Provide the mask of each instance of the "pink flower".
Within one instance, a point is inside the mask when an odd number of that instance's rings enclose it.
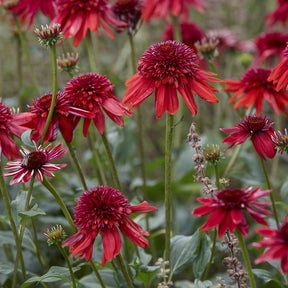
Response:
[[[95,238],[100,234],[102,237],[102,241],[104,250],[102,260],[102,266],[105,266],[108,259],[110,261],[120,253],[122,240],[120,235],[119,230],[127,237],[137,245],[142,248],[149,246],[148,240],[141,235],[150,236],[149,232],[145,231],[128,216],[132,213],[149,212],[157,209],[156,207],[148,205],[146,201],[135,206],[131,206],[127,199],[118,190],[111,187],[98,186],[84,192],[77,201],[78,203],[74,210],[74,214],[75,218],[74,223],[80,230],[74,235],[66,240],[62,245],[62,247],[70,246],[71,257],[78,254],[79,260],[84,254],[86,262],[91,260]]]
[[[201,197],[197,198],[198,201],[204,204],[196,209],[190,214],[201,217],[210,214],[209,218],[201,228],[202,231],[210,230],[215,227],[218,227],[218,237],[221,238],[227,229],[234,233],[237,227],[245,237],[248,236],[249,230],[249,225],[245,215],[243,212],[250,214],[255,221],[266,226],[267,224],[265,220],[266,214],[270,214],[273,213],[263,208],[263,207],[270,205],[272,203],[257,202],[256,200],[269,194],[271,190],[260,191],[260,186],[252,191],[252,187],[250,186],[244,189],[232,188],[225,189],[212,194],[212,196],[207,198]]]
[[[4,174],[2,175],[7,177],[16,176],[10,181],[9,185],[11,185],[22,182],[27,182],[35,175],[40,182],[44,181],[43,180],[43,174],[44,174],[50,177],[56,176],[51,172],[59,170],[64,167],[66,167],[66,164],[54,164],[48,163],[59,158],[63,156],[67,152],[68,148],[60,149],[63,144],[59,144],[51,150],[52,144],[50,144],[45,148],[41,146],[37,146],[35,142],[34,143],[36,150],[32,152],[22,146],[22,151],[20,151],[23,157],[23,160],[9,161],[4,169],[13,170],[13,171]]]
[[[278,0],[278,7],[267,15],[265,18],[265,22],[269,23],[270,21],[269,27],[273,27],[277,22],[281,22],[284,28],[285,26],[286,28],[286,23],[288,16],[288,1],[286,0]]]

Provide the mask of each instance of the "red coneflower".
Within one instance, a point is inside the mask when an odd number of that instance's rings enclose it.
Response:
[[[104,250],[102,260],[102,267],[106,264],[107,260],[111,261],[115,257],[120,253],[121,247],[121,238],[119,230],[127,237],[137,245],[142,248],[146,248],[149,244],[148,240],[141,235],[150,236],[149,232],[145,231],[128,216],[132,213],[147,212],[157,210],[157,207],[149,206],[146,201],[135,206],[131,206],[127,199],[116,188],[102,186],[98,186],[84,192],[77,201],[78,203],[74,210],[75,224],[80,230],[74,235],[65,241],[62,245],[62,247],[70,246],[71,257],[78,254],[79,259],[85,254],[86,263],[91,260],[93,249],[93,244],[98,234],[102,235],[102,241]]]
[[[277,22],[281,22],[284,28],[285,26],[286,28],[286,23],[288,16],[288,1],[286,0],[278,0],[278,7],[267,15],[265,18],[265,22],[270,22],[269,27],[273,27]]]
[[[175,17],[181,16],[183,21],[187,22],[189,18],[189,6],[193,6],[196,9],[201,13],[204,13],[204,9],[209,6],[202,0],[144,0],[143,4],[144,8],[142,12],[143,19],[148,22],[152,18],[157,18],[164,17],[167,21],[170,16],[170,14]]]
[[[35,142],[34,143],[36,151],[30,151],[26,148],[22,146],[22,151],[20,151],[23,157],[23,160],[9,161],[4,169],[13,170],[13,171],[4,174],[2,175],[7,177],[12,176],[16,176],[10,181],[9,185],[11,185],[22,182],[28,182],[35,174],[38,179],[41,183],[43,180],[43,174],[44,174],[50,177],[56,176],[51,172],[59,170],[64,167],[66,167],[66,164],[54,164],[48,163],[59,158],[63,156],[67,152],[68,148],[60,149],[63,144],[59,144],[51,150],[52,144],[50,144],[45,148],[40,145],[38,148]]]
[[[239,145],[246,141],[249,136],[251,137],[251,140],[259,156],[266,160],[265,155],[269,158],[273,158],[276,152],[275,145],[272,140],[272,135],[273,137],[275,131],[272,126],[276,123],[272,122],[269,122],[270,118],[266,118],[266,116],[257,115],[249,116],[244,117],[244,119],[240,119],[241,123],[229,128],[221,128],[220,130],[232,134],[225,138],[221,143],[228,144],[226,143],[232,144],[224,150],[230,149],[235,145]]]
[[[123,22],[116,19],[108,2],[108,0],[55,0],[56,10],[56,15],[52,22],[61,24],[61,28],[64,37],[71,37],[75,36],[73,44],[76,48],[82,40],[86,35],[88,28],[91,32],[96,31],[100,37],[99,27],[103,26],[102,27],[111,38],[114,39],[114,36],[106,24],[111,27],[115,29],[123,27],[127,24]]]
[[[54,108],[53,115],[51,120],[46,134],[43,142],[52,142],[56,140],[58,133],[58,129],[60,130],[66,142],[69,143],[72,141],[73,136],[73,132],[76,126],[75,122],[73,122],[75,117],[82,117],[93,118],[94,114],[90,112],[77,108],[72,106],[71,101],[64,93],[59,91],[56,96],[56,100]],[[33,106],[28,106],[29,110],[35,115],[33,121],[27,122],[26,126],[32,129],[31,138],[32,139],[37,142],[41,138],[47,118],[49,113],[52,97],[52,93],[48,93],[35,100],[32,101]]]
[[[22,133],[29,129],[24,126],[25,122],[33,119],[33,114],[28,112],[24,113],[18,113],[12,114],[9,108],[4,105],[4,104],[0,102],[0,162],[2,153],[9,160],[16,159],[20,158],[20,153],[18,147],[10,135],[12,134],[20,138]]]
[[[94,73],[88,73],[84,74],[81,74],[71,79],[66,85],[63,92],[71,101],[74,107],[77,107],[91,112],[95,115],[93,119],[84,119],[83,134],[86,137],[91,120],[93,121],[100,134],[103,134],[105,126],[105,117],[103,111],[107,114],[109,118],[121,127],[125,126],[122,117],[124,115],[132,116],[133,113],[126,107],[122,104],[121,100],[114,96],[113,84],[104,76]]]
[[[46,1],[40,0],[19,0],[17,5],[10,9],[9,12],[15,12],[15,16],[20,17],[22,23],[29,21],[29,28],[30,28],[32,24],[37,11],[41,11],[44,15],[50,17],[51,19],[55,16],[54,8],[53,4],[54,0],[44,0]]]
[[[194,93],[209,103],[216,103],[219,101],[213,92],[219,91],[206,82],[208,81],[215,82],[220,82],[221,80],[208,76],[216,74],[199,69],[199,58],[193,50],[183,43],[169,40],[161,43],[156,43],[146,50],[138,63],[138,72],[124,83],[129,87],[124,96],[123,103],[130,104],[130,108],[133,109],[140,105],[155,90],[156,119],[159,119],[167,109],[167,113],[174,114],[177,112],[179,103],[178,102],[177,91],[180,93],[190,110],[192,115],[196,115],[197,111],[197,106],[194,99]]]
[[[223,81],[229,88],[223,88],[223,91],[234,92],[228,103],[232,103],[235,99],[239,100],[234,104],[234,109],[238,109],[243,104],[245,109],[255,104],[256,111],[257,115],[261,113],[263,101],[264,99],[270,104],[274,111],[278,114],[282,111],[286,115],[285,109],[285,105],[288,105],[288,93],[282,89],[277,92],[276,87],[272,82],[267,81],[271,71],[270,69],[256,68],[251,68],[244,73],[240,81],[228,79]]]
[[[276,90],[278,91],[284,88],[287,90],[288,90],[288,47],[286,47],[283,53],[283,58],[282,62],[275,67],[272,71],[268,78],[268,81],[272,81],[275,86],[276,84]]]
[[[253,243],[253,246],[257,248],[268,248],[255,260],[255,264],[258,264],[262,262],[280,259],[281,261],[281,268],[284,273],[288,273],[288,241],[287,243],[288,235],[288,217],[286,217],[284,223],[280,226],[279,231],[271,228],[257,228],[256,231],[257,233],[267,238],[256,243]]]
[[[218,227],[218,237],[220,238],[228,228],[234,234],[236,227],[246,237],[249,232],[249,224],[243,212],[248,212],[256,222],[264,225],[268,225],[265,220],[266,214],[272,214],[272,212],[262,208],[269,205],[272,203],[257,202],[256,200],[269,194],[271,190],[260,191],[260,186],[252,191],[252,187],[250,186],[244,189],[230,188],[219,191],[206,198],[202,197],[196,198],[199,202],[204,204],[194,210],[191,214],[201,217],[210,214],[209,218],[201,228],[202,231],[210,230],[215,227]]]
[[[260,66],[265,60],[268,60],[269,67],[273,63],[270,63],[274,56],[278,57],[279,63],[283,58],[283,54],[284,50],[286,47],[286,43],[288,40],[288,34],[283,32],[271,32],[265,33],[263,32],[257,37],[255,41],[255,45],[257,46],[257,52],[255,56],[254,63],[252,63],[256,66]]]

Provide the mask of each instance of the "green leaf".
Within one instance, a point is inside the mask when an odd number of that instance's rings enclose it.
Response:
[[[32,130],[30,129],[21,134],[21,139],[22,141],[25,145],[26,146],[30,147],[35,149],[35,147],[32,142],[30,137]]]
[[[21,221],[21,216],[20,218],[19,213],[24,211],[25,209],[25,205],[28,192],[26,191],[21,191],[17,196],[11,203],[11,210],[12,216],[16,226],[17,226],[17,228]]]
[[[207,288],[212,287],[213,283],[211,281],[207,280],[203,282],[201,280],[197,279],[195,279],[194,284],[195,284],[195,288]]]
[[[185,280],[180,280],[182,281],[177,281],[174,283],[174,287],[177,288],[195,288],[195,286],[192,282]]]
[[[106,288],[111,288],[120,287],[115,278],[115,275],[112,270],[100,270],[99,273],[104,283]],[[80,279],[81,285],[81,287],[90,288],[101,288],[101,285],[100,285],[98,280],[94,274],[90,274],[90,275],[84,277]]]
[[[9,274],[13,272],[14,270],[14,265],[11,264],[13,263],[5,262],[5,264],[2,260],[0,263],[0,274],[8,275]]]
[[[46,213],[42,210],[39,208],[38,204],[35,204],[30,210],[26,211],[19,212],[19,214],[21,217],[25,217],[25,216],[29,217],[33,217],[39,215],[46,215]]]
[[[273,275],[269,270],[257,269],[253,269],[252,271],[256,276],[264,281],[264,283],[268,282],[273,279]]]
[[[20,288],[23,288],[28,287],[33,283],[38,282],[42,282],[47,283],[54,282],[62,280],[66,281],[70,283],[70,281],[67,277],[71,276],[70,275],[69,269],[65,267],[53,266],[52,266],[47,273],[41,276],[35,276],[30,278],[23,283]],[[81,268],[75,267],[73,268],[73,272],[77,271]]]
[[[259,288],[284,288],[286,287],[282,285],[280,281],[276,280],[272,280],[270,281],[264,285]]]

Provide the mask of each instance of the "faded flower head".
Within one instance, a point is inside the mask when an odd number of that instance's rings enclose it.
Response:
[[[194,95],[196,94],[208,103],[216,103],[219,101],[213,92],[219,91],[206,82],[208,81],[221,82],[221,80],[209,76],[214,74],[210,72],[199,69],[199,59],[196,53],[188,46],[180,42],[168,40],[164,42],[154,44],[144,52],[138,64],[138,72],[124,83],[129,87],[124,96],[123,104],[130,104],[129,108],[133,109],[140,105],[155,89],[155,95],[156,117],[158,120],[166,111],[170,114],[175,114],[178,110],[179,105],[177,91],[182,97],[191,111],[191,114],[196,115],[197,111],[197,106],[194,99]]]
[[[52,245],[62,244],[66,236],[66,234],[61,225],[56,225],[50,229],[48,228],[46,232],[45,234],[44,232],[44,236],[47,237],[47,242],[49,246]]]
[[[263,225],[268,225],[264,219],[267,215],[265,214],[271,214],[272,212],[262,208],[269,205],[272,203],[262,202],[257,202],[256,200],[269,194],[271,190],[260,191],[260,187],[253,190],[251,186],[244,189],[229,188],[216,192],[207,198],[201,197],[197,198],[198,201],[204,204],[196,209],[190,214],[201,217],[210,214],[209,218],[201,228],[202,231],[210,230],[215,227],[218,227],[218,237],[221,238],[228,228],[233,234],[237,228],[247,238],[249,231],[249,225],[246,218],[245,213],[250,214],[255,221]]]
[[[63,156],[67,152],[68,148],[61,149],[62,143],[57,145],[51,150],[53,144],[50,144],[46,147],[38,146],[34,141],[34,145],[36,150],[32,152],[26,148],[22,146],[21,154],[23,158],[19,160],[12,161],[8,161],[7,165],[3,168],[11,171],[2,175],[7,177],[16,176],[10,181],[9,185],[13,185],[17,183],[23,183],[28,182],[35,175],[40,182],[44,181],[43,180],[43,174],[52,177],[56,176],[51,172],[59,170],[67,166],[66,164],[51,164],[50,162],[55,160]]]
[[[288,135],[287,130],[285,127],[285,132],[283,135],[279,130],[277,134],[275,131],[273,137],[272,135],[272,140],[275,145],[277,150],[278,150],[282,155],[284,151],[285,152],[288,154]]]
[[[76,48],[79,45],[83,38],[86,38],[87,31],[89,30],[92,32],[96,31],[99,36],[100,36],[99,28],[102,26],[106,33],[114,40],[114,37],[107,25],[115,29],[121,29],[126,26],[126,23],[116,19],[113,12],[111,7],[108,2],[108,0],[84,0],[55,0],[56,12],[56,16],[52,22],[61,24],[62,31],[65,38],[70,38],[75,36],[73,44]]]
[[[120,102],[122,101],[114,96],[113,84],[108,80],[106,76],[94,73],[88,73],[84,74],[81,74],[71,79],[66,85],[63,92],[65,96],[70,99],[73,106],[82,109],[92,112],[94,115],[94,119],[84,119],[83,134],[86,137],[91,120],[93,121],[100,134],[103,134],[105,127],[105,117],[103,111],[107,114],[109,118],[117,124],[122,127],[124,126],[124,122],[122,118],[123,115],[132,116],[133,113]]]
[[[284,223],[279,227],[279,231],[271,228],[256,228],[256,232],[265,238],[257,243],[253,243],[254,248],[267,248],[255,261],[255,265],[265,261],[281,260],[281,268],[284,273],[288,273],[288,240],[287,242],[288,236],[288,217],[286,217]]]
[[[41,25],[41,29],[40,31],[37,27],[34,31],[38,38],[41,45],[42,46],[46,48],[56,45],[56,43],[59,43],[63,38],[63,36],[61,30],[60,24],[53,24],[52,26],[48,26],[48,25],[45,26]]]
[[[241,123],[229,128],[221,128],[220,130],[225,132],[232,133],[232,134],[225,138],[222,143],[227,144],[227,143],[232,144],[224,150],[231,149],[234,145],[238,145],[243,143],[250,137],[254,147],[260,157],[266,160],[265,155],[269,158],[274,158],[276,152],[275,145],[273,142],[271,137],[273,136],[275,131],[272,126],[276,123],[270,122],[270,118],[268,118],[264,115],[254,115],[252,116],[248,115],[244,119],[240,119]]]
[[[79,67],[77,64],[79,60],[79,56],[78,52],[75,56],[73,53],[67,53],[65,56],[64,53],[61,59],[60,55],[57,60],[57,64],[60,69],[70,74],[79,72]]]
[[[62,247],[70,246],[71,257],[77,254],[79,259],[84,255],[87,263],[91,260],[95,238],[100,234],[102,237],[102,241],[104,250],[102,260],[102,266],[105,266],[108,259],[110,261],[120,253],[122,240],[120,235],[119,230],[127,237],[137,245],[142,248],[149,246],[148,240],[141,235],[150,236],[149,232],[145,231],[128,216],[132,213],[147,212],[157,210],[157,207],[149,206],[146,201],[135,206],[131,206],[129,202],[121,192],[115,188],[103,186],[98,186],[84,192],[77,201],[78,203],[74,210],[75,224],[79,231],[74,235],[66,240],[62,245]]]
[[[234,92],[228,103],[238,100],[234,105],[234,109],[236,109],[243,105],[245,109],[255,104],[256,112],[259,116],[262,110],[263,100],[265,99],[271,106],[274,111],[279,115],[281,110],[283,114],[286,115],[285,108],[288,103],[288,93],[282,89],[277,91],[276,87],[273,83],[268,81],[268,78],[271,72],[271,69],[257,68],[251,68],[245,72],[242,76],[240,81],[228,79],[223,81],[228,87],[223,89],[224,91],[229,92]]]

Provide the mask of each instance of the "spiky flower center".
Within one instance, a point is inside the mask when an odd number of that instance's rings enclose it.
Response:
[[[78,203],[74,210],[75,219],[75,223],[78,228],[84,228],[96,231],[101,233],[104,229],[113,229],[124,222],[127,215],[131,214],[130,206],[129,202],[121,192],[111,187],[98,186],[84,192],[77,201]]]
[[[245,119],[241,119],[241,123],[240,125],[252,135],[259,132],[269,131],[274,124],[275,123],[269,123],[269,118],[266,119],[266,116],[256,115],[252,116],[246,116]]]
[[[262,89],[263,91],[263,87],[266,90],[275,91],[275,86],[272,82],[268,82],[267,79],[272,71],[269,69],[257,68],[259,69],[252,68],[247,71],[242,77],[241,81],[244,86],[247,90],[258,89]]]
[[[220,191],[216,194],[214,194],[217,200],[223,208],[230,209],[232,209],[236,207],[243,208],[245,208],[245,203],[243,203],[243,199],[245,195],[245,193],[243,190],[235,188],[230,188]]]
[[[9,108],[4,105],[5,104],[0,103],[0,129],[7,129],[7,125],[8,121],[12,118],[12,115]]]
[[[22,163],[22,167],[28,170],[36,170],[41,168],[47,161],[47,157],[46,153],[39,151],[33,151],[35,152],[31,152],[23,158]]]
[[[96,10],[99,12],[103,10],[107,6],[108,2],[108,0],[62,0],[56,0],[56,3],[58,11],[66,11],[64,10],[69,9],[70,13],[75,15],[78,14],[79,16],[79,10],[80,10],[85,13],[91,13],[91,10]]]
[[[279,233],[278,231],[280,237],[278,238],[282,239],[279,241],[283,241],[288,247],[288,223],[286,223],[282,225],[282,228],[281,226],[279,231]]]
[[[178,86],[179,82],[184,78],[190,78],[194,76],[199,69],[199,60],[197,55],[191,48],[184,44],[179,42],[169,40],[161,43],[157,43],[153,45],[144,52],[142,57],[139,62],[139,66],[138,69],[143,77],[148,78],[152,78],[158,87],[164,84],[172,84]]]

